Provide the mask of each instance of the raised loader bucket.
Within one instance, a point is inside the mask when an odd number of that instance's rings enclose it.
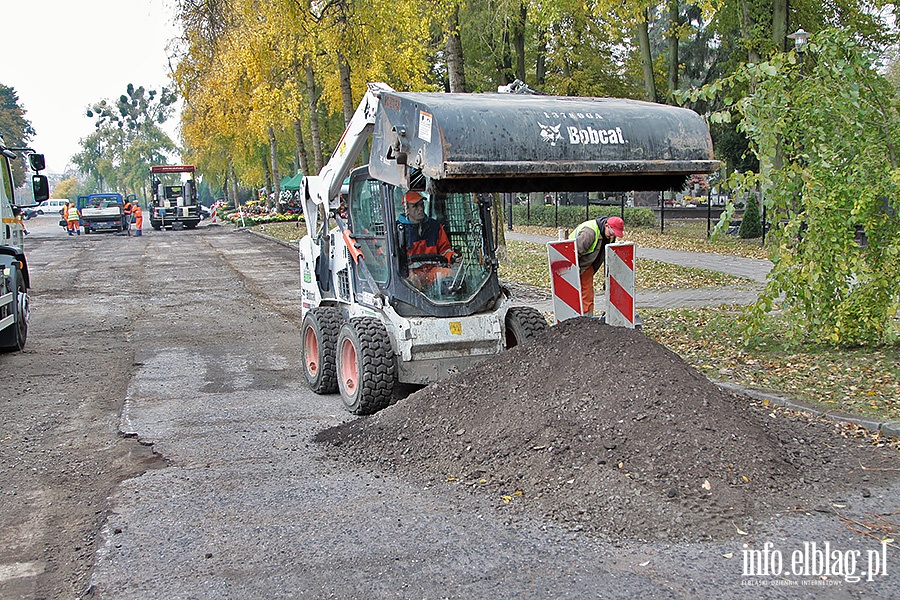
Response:
[[[431,187],[438,191],[595,191],[680,189],[690,174],[714,172],[718,167],[706,123],[698,114],[688,109],[633,100],[494,93],[462,94],[382,92],[380,110],[375,121],[369,165],[371,176],[410,189],[419,172],[431,179]]]

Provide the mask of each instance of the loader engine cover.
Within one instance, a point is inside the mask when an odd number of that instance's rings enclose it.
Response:
[[[546,191],[655,190],[680,188],[690,174],[713,172],[720,164],[714,159],[711,139],[705,121],[693,110],[634,100],[495,93],[465,94],[382,92],[381,109],[375,120],[369,169],[373,177],[408,189],[413,175],[425,174],[436,191]]]

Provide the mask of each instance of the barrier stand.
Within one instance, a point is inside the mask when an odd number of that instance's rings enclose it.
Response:
[[[547,243],[551,282],[551,290],[556,323],[575,317],[582,316],[583,310],[580,276],[575,248],[575,240],[561,240]]]
[[[635,311],[634,291],[635,285],[634,265],[635,261],[635,244],[631,242],[620,242],[607,245],[605,250],[606,278],[606,294],[607,308],[605,318],[606,323],[610,325],[631,328],[640,327],[640,320]]]

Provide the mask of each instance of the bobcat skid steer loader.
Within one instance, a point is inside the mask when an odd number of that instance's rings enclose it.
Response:
[[[339,391],[346,408],[355,415],[371,414],[391,404],[397,384],[429,384],[537,336],[549,326],[534,307],[515,305],[499,281],[491,229],[491,192],[650,190],[680,189],[689,175],[716,170],[708,128],[699,116],[690,110],[630,100],[546,96],[530,93],[400,93],[381,83],[371,83],[334,153],[319,175],[305,177],[300,189],[308,233],[300,242],[303,359],[308,386],[318,394]],[[443,254],[408,254],[411,225],[403,213],[403,195],[412,189],[424,198],[427,218],[438,221],[448,236],[455,260],[449,262]],[[367,143],[371,143],[368,164],[352,169]],[[429,278],[413,277],[425,270]]]

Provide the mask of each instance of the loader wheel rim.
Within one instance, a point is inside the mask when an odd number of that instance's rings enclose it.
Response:
[[[344,340],[341,349],[341,359],[340,363],[341,367],[340,379],[348,395],[355,395],[359,380],[359,374],[357,354],[354,344],[349,340]]]
[[[319,346],[317,337],[315,332],[311,327],[306,330],[304,339],[305,349],[305,355],[307,359],[306,369],[310,376],[315,377],[319,371]]]

